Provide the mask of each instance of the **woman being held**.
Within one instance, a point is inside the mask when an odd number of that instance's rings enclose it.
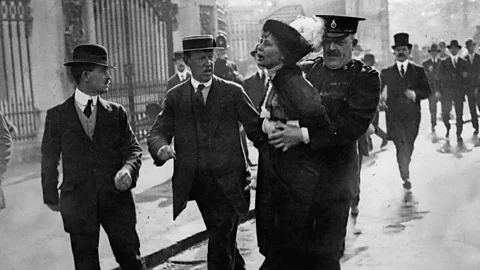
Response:
[[[271,252],[300,252],[305,249],[305,225],[314,190],[319,178],[319,164],[315,162],[306,143],[292,148],[276,149],[268,144],[263,146],[260,150],[260,165],[258,175],[256,208],[257,214],[257,234],[261,253],[265,255]],[[264,67],[268,70],[269,84],[265,99],[261,107],[261,118],[263,118],[263,130],[268,135],[278,131],[278,123],[306,127],[329,125],[329,119],[318,92],[304,77],[301,70],[296,63],[312,51],[312,47],[298,31],[286,24],[273,20],[267,20],[263,26],[260,44],[258,48],[258,65]]]

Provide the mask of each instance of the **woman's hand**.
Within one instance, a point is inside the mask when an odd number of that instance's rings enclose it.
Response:
[[[301,128],[284,124],[282,123],[277,123],[275,126],[275,130],[270,134],[268,135],[269,143],[278,149],[282,149],[284,152],[293,147],[303,142],[303,137],[302,133]]]

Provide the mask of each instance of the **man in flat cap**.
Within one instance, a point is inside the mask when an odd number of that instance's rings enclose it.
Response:
[[[175,52],[174,53],[174,59],[173,59],[176,72],[175,74],[168,79],[167,87],[167,91],[172,88],[178,84],[187,80],[190,79],[191,74],[190,73],[186,67],[183,57],[183,52],[181,51],[177,51]]]
[[[437,91],[438,85],[438,81],[436,75],[441,59],[439,58],[439,54],[441,51],[436,43],[433,43],[428,50],[429,55],[430,53],[430,58],[424,61],[422,65],[426,73],[429,84],[432,91],[429,97],[429,105],[430,115],[431,129],[432,135],[435,141],[436,134],[435,136],[436,129],[437,119],[437,104],[438,100],[435,94]]]
[[[480,110],[480,104],[477,103],[476,98],[478,94],[480,86],[480,54],[475,52],[476,44],[472,39],[468,39],[465,44],[468,54],[465,59],[467,63],[466,68],[467,75],[465,85],[465,92],[467,97],[472,123],[474,130],[474,136],[477,136],[479,132],[479,124],[477,110],[477,105]]]
[[[70,68],[72,76],[77,86],[74,94],[63,103],[48,110],[45,122],[45,129],[41,146],[42,156],[41,175],[44,203],[54,211],[60,211],[65,229],[70,235],[74,261],[76,270],[100,270],[98,249],[100,225],[103,227],[108,236],[114,256],[122,269],[145,269],[140,254],[140,242],[135,228],[136,224],[135,206],[131,191],[136,185],[141,164],[142,150],[128,122],[128,117],[125,110],[121,105],[104,100],[100,96],[109,90],[111,79],[109,72],[108,55],[107,50],[102,46],[94,44],[80,44],[73,50],[73,61],[64,64]],[[58,187],[58,167],[61,156],[64,176],[62,184]]]
[[[436,93],[437,97],[441,98],[442,112],[442,117],[446,130],[446,144],[438,150],[443,153],[447,153],[451,151],[449,138],[451,125],[450,122],[450,113],[453,105],[455,110],[456,120],[456,132],[457,146],[460,151],[467,150],[464,145],[462,136],[463,128],[463,113],[465,97],[465,81],[468,76],[467,69],[467,61],[460,56],[459,53],[461,46],[457,40],[452,40],[448,48],[452,55],[441,61],[437,71],[437,77],[439,80],[440,85]]]
[[[242,123],[249,138],[257,148],[267,140],[262,131],[259,116],[252,103],[240,85],[217,77],[213,74],[215,41],[211,35],[184,37],[182,41],[186,66],[189,65],[193,77],[169,90],[166,95],[163,110],[158,116],[148,135],[148,148],[156,166],[161,166],[169,159],[174,158],[173,193],[173,208],[174,220],[183,211],[189,200],[196,200],[209,234],[208,251],[208,269],[245,269],[245,264],[236,245],[237,228],[240,216],[245,216],[249,209],[249,191],[244,191],[247,186],[247,171],[245,157],[242,150],[238,125]],[[173,138],[175,147],[170,146]]]
[[[357,141],[367,130],[376,112],[380,93],[380,82],[378,72],[360,61],[352,59],[353,51],[358,42],[355,36],[358,24],[364,18],[318,15],[326,23],[323,39],[323,56],[303,63],[302,66],[307,78],[319,92],[331,120],[330,124],[324,127],[312,128],[288,126],[283,124],[277,124],[278,131],[269,136],[270,143],[280,149],[289,148],[303,143],[311,152],[311,157],[319,167],[319,182],[314,188],[315,195],[304,224],[304,233],[305,244],[301,254],[279,254],[270,261],[280,268],[269,268],[267,264],[263,269],[340,269],[339,261],[344,252],[346,229],[351,201],[358,193],[358,156]]]
[[[393,36],[395,43],[392,47],[396,59],[395,64],[381,71],[381,77],[383,96],[386,101],[387,109],[386,113],[387,131],[388,135],[393,141],[395,145],[397,154],[397,161],[404,188],[409,190],[411,187],[410,174],[409,167],[414,149],[414,144],[418,134],[421,117],[421,109],[420,104],[421,100],[429,97],[431,93],[430,86],[424,68],[408,60],[411,53],[412,46],[409,42],[409,35],[406,33],[399,33]]]

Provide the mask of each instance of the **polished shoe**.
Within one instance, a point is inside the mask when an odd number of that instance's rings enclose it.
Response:
[[[359,211],[358,206],[352,206],[351,209],[351,216],[353,217],[357,217],[359,213]]]
[[[445,137],[448,139],[449,137],[450,132],[449,134],[449,132],[451,131],[447,130]]]
[[[478,128],[476,129],[475,130],[473,134],[475,136],[477,136],[479,133],[479,129]]]
[[[410,181],[411,180],[407,178],[407,179],[402,180],[404,181],[403,186],[405,189],[410,190],[412,186]]]

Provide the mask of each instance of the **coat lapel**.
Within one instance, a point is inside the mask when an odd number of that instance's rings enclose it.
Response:
[[[210,119],[209,132],[210,136],[214,136],[216,128],[219,122],[223,108],[224,90],[223,92],[220,88],[220,84],[218,80],[214,77],[213,78],[212,85],[210,90],[209,95],[207,102],[209,102],[208,107],[209,105],[211,109],[210,112]]]
[[[86,133],[79,118],[77,111],[75,107],[75,99],[73,94],[65,103],[66,107],[66,115],[68,128],[75,132],[81,138],[85,141],[89,143],[90,139]]]
[[[106,101],[99,97],[98,99],[97,108],[97,117],[95,125],[95,130],[92,139],[93,142],[97,141],[101,138],[102,134],[104,134],[107,132],[111,132],[108,127],[112,124],[111,122],[112,118],[109,114],[113,111],[111,107]]]

